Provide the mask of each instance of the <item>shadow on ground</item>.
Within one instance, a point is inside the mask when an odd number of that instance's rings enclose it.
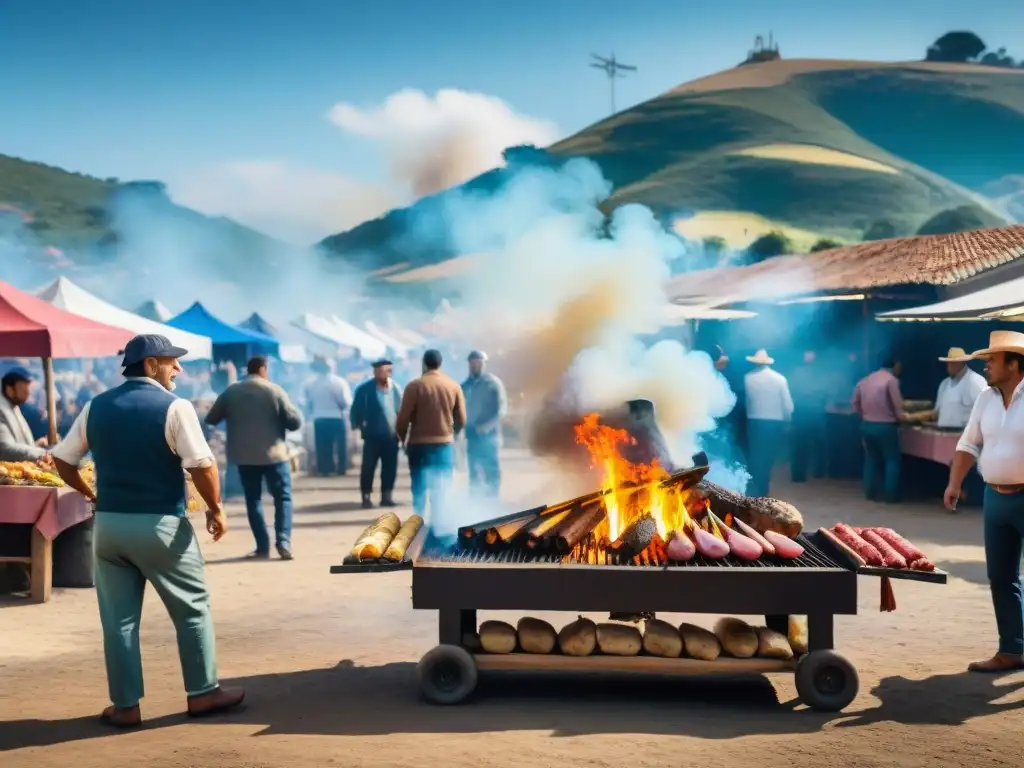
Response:
[[[722,680],[495,675],[482,676],[475,699],[460,707],[435,707],[419,701],[415,685],[415,664],[403,662],[364,668],[345,660],[333,668],[249,677],[233,681],[247,688],[247,707],[208,722],[252,726],[258,735],[315,735],[356,736],[398,733],[473,733],[544,730],[558,737],[594,734],[686,735],[706,739],[729,739],[759,734],[802,734],[833,727],[861,727],[883,722],[923,725],[960,725],[971,719],[1024,708],[1024,701],[997,703],[1001,698],[1024,687],[1024,677],[1011,680],[965,673],[937,675],[921,680],[892,677],[883,679],[870,693],[880,701],[876,706],[844,714],[816,713],[793,701],[780,703],[768,679]],[[56,721],[25,720],[0,723],[0,751],[50,745],[107,736],[112,732],[90,717]],[[146,721],[144,729],[178,726],[188,721],[182,714]]]

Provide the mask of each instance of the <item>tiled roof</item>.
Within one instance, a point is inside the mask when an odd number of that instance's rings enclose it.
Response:
[[[889,286],[919,284],[938,286],[952,284],[1024,256],[1024,224],[951,234],[913,237],[860,243],[810,254],[774,257],[752,265],[708,269],[676,276],[668,283],[668,295],[679,303],[690,303],[713,296],[717,305],[744,300],[790,297],[809,294],[860,291]]]

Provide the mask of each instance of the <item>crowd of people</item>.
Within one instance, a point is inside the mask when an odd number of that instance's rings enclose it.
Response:
[[[243,701],[244,691],[220,687],[207,584],[195,532],[187,521],[184,470],[207,505],[206,528],[216,541],[229,527],[221,503],[220,474],[197,412],[189,401],[173,395],[185,352],[161,336],[139,336],[126,345],[122,362],[123,383],[88,398],[60,443],[49,449],[37,444],[20,409],[30,400],[32,373],[19,367],[3,375],[0,403],[0,451],[42,459],[47,452],[64,482],[97,505],[94,538],[96,576],[111,705],[102,713],[106,723],[133,728],[141,723],[142,672],[138,630],[146,581],[152,583],[176,626],[189,714],[199,717],[233,708]],[[400,388],[394,381],[392,360],[373,360],[371,377],[352,391],[324,359],[307,385],[320,471],[346,472],[347,428],[362,434],[363,458],[360,480],[364,506],[371,506],[376,467],[381,466],[381,506],[395,506],[394,481],[400,451],[405,450],[412,479],[412,504],[418,514],[443,504],[455,464],[454,442],[465,433],[471,490],[493,496],[500,490],[501,427],[508,403],[502,381],[486,370],[487,356],[476,350],[468,356],[468,375],[461,385],[444,373],[442,353],[428,349],[421,358],[421,375]],[[933,409],[920,416],[946,428],[963,429],[950,470],[944,503],[954,510],[966,475],[976,463],[986,483],[983,512],[986,556],[999,636],[996,655],[969,667],[977,673],[1024,669],[1024,607],[1019,572],[1024,534],[1024,479],[1020,459],[1024,445],[1024,333],[996,331],[987,348],[968,354],[956,348],[938,360],[947,366]],[[281,559],[290,559],[291,470],[286,458],[286,434],[301,427],[304,416],[281,385],[272,382],[267,358],[253,357],[244,378],[225,387],[204,417],[207,425],[227,423],[227,458],[239,468],[256,548],[253,557],[270,557],[270,540],[258,501],[265,481],[275,501],[275,545]],[[813,455],[822,429],[817,408],[828,399],[812,374],[816,356],[809,352],[790,378],[777,371],[766,349],[745,358],[752,368],[742,376],[739,402],[751,477],[750,494],[770,492],[771,472],[788,427],[796,457]],[[898,450],[898,425],[909,419],[899,387],[900,363],[890,359],[855,384],[849,404],[860,419],[865,452],[865,494],[891,502],[898,484],[892,446]],[[95,462],[96,488],[85,483],[78,466],[88,453]],[[720,425],[722,445],[735,439],[736,416]],[[969,366],[973,360],[985,360],[985,383]],[[720,351],[715,367],[729,377],[729,359]]]

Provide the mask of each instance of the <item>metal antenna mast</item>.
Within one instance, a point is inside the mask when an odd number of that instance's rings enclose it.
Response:
[[[609,57],[609,59],[595,54],[591,54],[595,61],[590,64],[591,67],[600,69],[605,72],[609,80],[610,88],[610,95],[611,113],[615,114],[616,110],[615,97],[615,80],[626,76],[622,72],[636,72],[638,67],[619,63],[616,59],[614,53]]]

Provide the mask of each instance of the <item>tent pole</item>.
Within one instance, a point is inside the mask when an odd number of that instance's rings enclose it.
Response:
[[[47,357],[42,359],[44,372],[44,383],[46,392],[47,410],[48,434],[48,443],[51,447],[58,443],[57,437],[56,394],[52,358]]]

